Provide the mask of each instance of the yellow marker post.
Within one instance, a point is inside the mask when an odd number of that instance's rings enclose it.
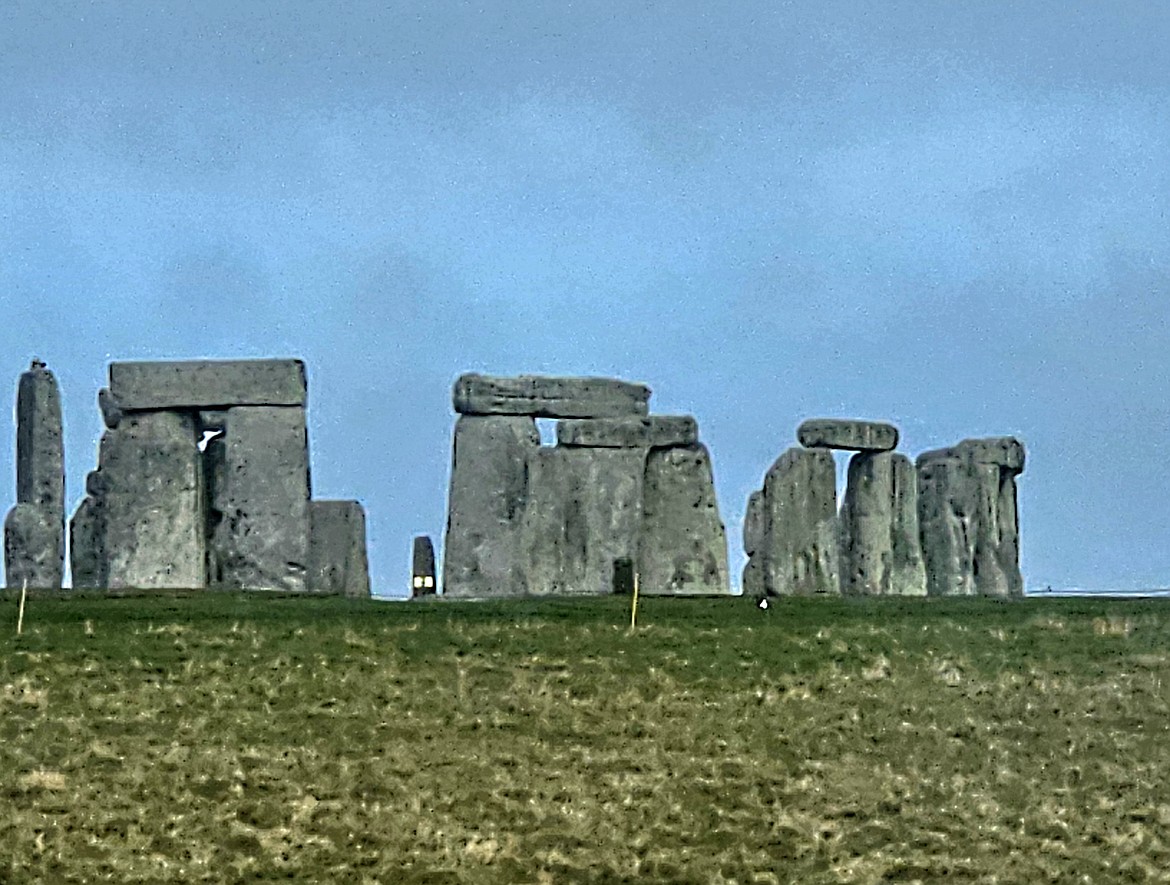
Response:
[[[17,636],[21,635],[22,631],[27,591],[27,579],[25,579],[22,584],[22,589],[19,606],[18,613]]]
[[[636,622],[639,586],[639,574],[635,572],[633,578],[633,586],[630,631],[636,630]]]

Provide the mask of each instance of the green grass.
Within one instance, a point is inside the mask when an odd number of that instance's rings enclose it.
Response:
[[[628,600],[394,604],[337,599],[198,594],[126,599],[32,599],[22,637],[15,637],[16,603],[10,594],[0,604],[0,882],[92,882],[291,881],[441,883],[682,882],[1165,882],[1170,876],[1170,609],[1165,601],[784,601],[762,614],[746,600],[641,600],[639,631],[628,636]]]

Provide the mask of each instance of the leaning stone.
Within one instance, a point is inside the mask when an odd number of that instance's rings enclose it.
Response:
[[[646,459],[641,540],[638,556],[639,592],[648,595],[725,595],[730,593],[726,532],[718,511],[709,453],[703,444],[680,447],[651,449]]]
[[[569,447],[597,447],[630,448],[671,447],[692,445],[698,442],[697,422],[690,416],[655,416],[646,417],[573,419],[559,421],[556,428],[558,445]]]
[[[541,446],[534,419],[527,417],[461,415],[455,426],[443,566],[443,595],[457,597],[519,596],[525,594],[526,584],[523,572],[520,527],[529,492],[527,458]]]
[[[811,419],[802,423],[798,429],[798,438],[801,445],[807,448],[821,448],[862,451],[888,451],[896,448],[899,436],[897,428],[891,424],[867,421],[838,419]]]
[[[205,585],[206,558],[202,466],[195,439],[195,423],[192,415],[172,412],[153,412],[125,415],[118,428],[105,431],[100,447],[99,467],[104,530],[101,542],[91,540],[92,549],[105,552],[105,566],[83,566],[90,574],[104,572],[108,588],[197,588]]]
[[[859,452],[850,460],[846,492],[839,517],[841,525],[841,570],[842,592],[851,595],[926,595],[925,579],[917,535],[916,480],[913,467],[905,456],[888,452]]]
[[[453,395],[454,410],[460,414],[473,415],[516,415],[551,418],[580,418],[637,416],[647,414],[650,389],[644,385],[606,378],[529,376],[503,377],[466,374],[456,380]]]
[[[211,468],[215,474],[209,503],[213,528],[211,544],[216,573],[210,576],[212,583],[237,589],[264,589],[296,592],[305,591],[309,557],[311,487],[305,410],[294,406],[242,406],[229,408],[221,446],[214,447],[212,458],[222,459],[222,463]]]
[[[756,555],[762,555],[765,590],[770,595],[796,595],[837,594],[841,593],[836,495],[836,473],[832,455],[826,450],[791,448],[781,455],[768,471],[764,482],[765,545]]]
[[[306,402],[306,380],[304,363],[298,359],[275,360],[112,362],[109,367],[110,391],[123,411],[167,409],[210,409],[235,406],[304,406]]]
[[[413,598],[433,595],[437,593],[436,580],[435,555],[432,540],[427,534],[413,537],[412,546],[411,592]]]
[[[28,588],[55,589],[62,587],[62,564],[63,554],[61,530],[49,508],[27,503],[18,503],[8,513],[4,526],[4,543],[6,583],[9,588],[20,588],[27,583]]]
[[[643,449],[558,447],[537,449],[528,457],[529,493],[524,512],[522,533],[527,591],[533,595],[609,594],[620,590],[625,575],[630,579],[638,559],[638,544],[641,522],[645,453]]]
[[[310,502],[311,541],[310,546],[309,589],[316,592],[332,593],[354,598],[370,597],[370,585],[367,556],[365,512],[360,502],[349,500],[316,500]]]

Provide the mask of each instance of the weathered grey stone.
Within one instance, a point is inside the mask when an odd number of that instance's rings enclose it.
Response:
[[[798,429],[798,440],[803,447],[864,451],[888,451],[896,448],[899,434],[895,426],[885,423],[858,420],[836,419],[810,419],[802,423]]]
[[[19,378],[16,413],[17,429],[16,454],[17,476],[17,505],[6,520],[5,541],[6,580],[9,586],[21,586],[26,579],[31,587],[58,588],[63,584],[64,560],[64,475],[63,434],[60,399],[56,379],[40,360],[33,360],[31,367]]]
[[[765,590],[770,595],[840,594],[839,549],[835,468],[832,455],[826,450],[791,448],[782,454],[767,472],[764,485],[764,539],[761,551]]]
[[[91,494],[82,500],[70,522],[70,556],[72,584],[75,589],[101,589],[106,587],[108,582],[108,562],[105,547],[105,518],[103,497],[96,497]],[[92,472],[89,476],[97,476],[98,472]]]
[[[94,480],[95,487],[104,489],[99,502],[85,507],[82,536],[90,549],[81,554],[84,578],[105,572],[105,585],[110,588],[203,587],[206,579],[202,464],[195,438],[196,427],[193,415],[173,412],[152,412],[125,415],[117,428],[105,431],[99,453],[99,479]],[[105,566],[90,567],[87,557],[104,551]],[[95,531],[95,526],[103,526],[100,541],[85,533]],[[104,518],[96,519],[92,510],[98,506]]]
[[[846,492],[839,517],[841,528],[841,572],[842,592],[851,595],[926,595],[925,578],[917,537],[916,480],[913,467],[905,456],[888,452],[859,452],[850,460]]]
[[[411,587],[412,597],[430,596],[437,593],[437,577],[435,556],[433,544],[431,538],[426,535],[413,537],[412,548]]]
[[[109,365],[110,390],[119,407],[124,411],[167,409],[207,409],[236,406],[304,406],[306,401],[305,367],[302,361],[290,359],[264,360],[114,362]]]
[[[1023,596],[1023,582],[1018,563],[1019,547],[1015,476],[1022,471],[1025,458],[1022,444],[1010,437],[981,440],[965,440],[957,446],[923,453],[917,461],[920,531],[929,595],[981,595],[999,597]]]
[[[221,446],[209,440],[210,460],[222,462],[209,468],[213,474],[209,499],[214,574],[209,576],[213,584],[243,589],[266,589],[298,592],[305,590],[309,556],[311,487],[305,409],[294,406],[242,406],[229,408]]]
[[[7,587],[20,588],[27,582],[28,588],[55,589],[61,587],[61,529],[57,524],[55,515],[47,508],[35,504],[17,503],[8,513],[4,526],[4,546]]]
[[[453,399],[455,412],[468,415],[517,415],[552,418],[620,417],[647,414],[650,390],[644,385],[605,378],[528,376],[504,377],[464,374],[454,384]]]
[[[109,388],[101,388],[98,392],[98,404],[105,428],[116,430],[124,414],[122,409]]]
[[[742,576],[742,591],[744,595],[761,596],[765,594],[763,561],[765,557],[762,551],[766,540],[765,523],[765,502],[762,489],[751,492],[748,500],[743,525],[743,537],[744,551],[748,558]]]
[[[692,416],[653,416],[642,417],[581,419],[560,420],[557,424],[557,445],[569,447],[593,447],[634,448],[669,447],[693,445],[698,441],[697,423]]]
[[[532,417],[463,415],[455,426],[443,567],[443,594],[456,597],[516,596],[525,594],[526,584],[522,563],[521,522],[529,491],[527,461],[532,452],[540,447],[539,435]]]
[[[726,533],[718,511],[709,454],[704,444],[652,449],[646,457],[641,540],[638,552],[639,592],[649,595],[721,595],[730,593]]]
[[[638,544],[642,513],[643,474],[646,457],[644,449],[559,447],[537,449],[528,455],[529,489],[522,525],[527,592],[534,595],[606,594],[615,592],[623,570],[631,572],[638,559]]]
[[[308,589],[317,592],[332,593],[354,598],[365,598],[371,596],[367,554],[365,512],[360,502],[349,500],[316,500],[309,504],[311,529]]]

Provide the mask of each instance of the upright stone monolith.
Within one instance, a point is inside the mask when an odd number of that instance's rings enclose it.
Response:
[[[837,594],[841,593],[835,467],[831,453],[823,449],[791,448],[781,455],[766,474],[763,492],[763,544],[753,557],[761,556],[765,591],[770,595],[794,595]]]
[[[925,579],[917,537],[916,486],[913,468],[906,457],[893,452],[858,452],[850,461],[846,490],[840,513],[841,533],[841,572],[842,592],[849,595],[896,595],[919,596],[926,594]]]
[[[5,521],[5,552],[6,584],[11,587],[60,588],[63,582],[64,562],[64,466],[61,403],[56,379],[42,361],[34,359],[29,369],[19,379],[16,414],[17,426],[17,503]]]
[[[966,440],[953,447],[923,453],[917,460],[920,532],[930,596],[975,595],[1014,597],[1023,596],[1023,581],[1019,566],[1019,538],[1015,478],[1023,471],[1025,458],[1023,445],[1012,437]]]
[[[360,502],[351,500],[310,500],[310,541],[307,589],[314,592],[337,594],[352,598],[370,597],[365,512]]]
[[[743,528],[743,544],[747,560],[742,577],[742,589],[745,596],[762,596],[766,594],[764,570],[765,520],[765,503],[763,490],[756,490],[750,494],[746,507]]]
[[[524,512],[522,533],[527,591],[534,595],[612,594],[623,569],[632,569],[637,560],[642,515],[645,449],[630,447],[573,447],[563,446],[537,448],[528,458],[529,492]]]
[[[523,559],[522,522],[529,491],[528,458],[541,444],[533,417],[494,415],[461,415],[455,426],[443,565],[443,595],[457,597],[523,596],[527,588]]]
[[[211,542],[215,574],[210,576],[211,583],[231,588],[305,591],[309,560],[311,487],[305,409],[299,406],[235,406],[227,409],[221,447],[215,456],[223,462],[214,469],[213,489],[209,502],[212,523]]]
[[[709,452],[704,444],[651,449],[646,457],[641,538],[638,554],[639,591],[647,595],[725,595],[730,592],[726,532],[718,511]]]

